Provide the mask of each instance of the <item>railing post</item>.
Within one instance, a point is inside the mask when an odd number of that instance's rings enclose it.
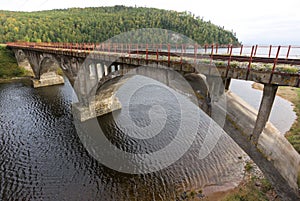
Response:
[[[279,55],[279,54],[281,47],[282,46],[278,46],[277,52],[276,55],[276,59],[275,57],[274,62],[272,70],[270,77],[269,84],[272,82],[272,78],[275,70]]]
[[[240,57],[242,55],[243,49],[243,45],[241,45],[240,52]]]
[[[183,52],[183,43],[182,45],[180,59],[180,63],[182,66],[182,62]]]
[[[252,46],[251,54],[249,60],[249,62],[246,75],[246,79],[244,80],[248,80],[248,77],[251,69],[251,65],[253,57],[254,51],[255,46]]]
[[[207,52],[207,44],[205,44],[204,48],[205,46],[205,55]]]
[[[216,49],[215,53],[218,54],[218,44],[216,44]]]
[[[212,44],[211,47],[211,59],[213,56],[214,48],[214,44]]]
[[[232,55],[232,52],[233,46],[231,45],[230,49],[228,62],[228,66],[230,66],[231,59]]]
[[[288,59],[291,47],[291,45],[289,45],[288,47],[287,56],[286,54],[286,59]]]
[[[272,45],[270,45],[269,52],[269,59],[271,57]]]
[[[168,67],[170,67],[170,44],[168,44]]]
[[[197,44],[195,44],[194,47],[194,64],[196,64],[197,54]]]
[[[128,45],[129,50],[128,48],[129,58],[131,57],[131,44],[128,44]]]
[[[148,61],[148,44],[146,44],[146,61]]]
[[[230,53],[228,61],[228,65],[227,66],[225,78],[227,79],[228,74],[230,67],[231,59],[232,55],[232,51],[233,47],[232,44],[230,48]]]
[[[254,56],[256,56],[257,51],[258,47],[258,45],[256,45],[255,48],[254,52]]]

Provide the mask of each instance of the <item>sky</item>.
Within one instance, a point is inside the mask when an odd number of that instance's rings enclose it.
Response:
[[[249,0],[245,1],[237,0],[177,0],[108,0],[105,1],[101,0],[0,0],[0,10],[25,11],[30,11],[47,10],[59,8],[80,7],[86,7],[109,6],[120,5],[144,7],[152,7],[171,10],[182,11],[189,11],[198,16],[203,17],[203,19],[225,28],[227,30],[235,32],[238,38],[243,44],[250,45],[258,44],[261,45],[300,45],[300,0]]]

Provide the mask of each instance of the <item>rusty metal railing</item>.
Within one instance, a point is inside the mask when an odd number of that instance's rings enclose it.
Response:
[[[158,61],[162,59],[167,61],[170,66],[171,58],[176,57],[178,58],[178,62],[182,63],[184,58],[190,58],[196,63],[199,58],[203,58],[201,55],[212,60],[218,60],[227,61],[226,76],[227,76],[230,69],[232,61],[243,62],[248,62],[247,68],[246,81],[252,69],[252,63],[263,63],[272,64],[270,79],[270,84],[272,81],[273,74],[283,73],[276,71],[277,64],[288,64],[294,66],[299,66],[298,74],[300,79],[300,46],[275,46],[271,45],[267,46],[261,45],[253,45],[249,46],[245,45],[236,46],[231,44],[227,45],[212,44],[208,45],[190,44],[145,44],[111,43],[102,43],[98,44],[94,43],[44,43],[22,42],[12,42],[6,44],[9,46],[36,49],[49,49],[58,51],[79,52],[89,53],[93,51],[105,52],[111,54],[121,54],[124,56],[131,57],[135,55],[143,55],[146,60],[155,59]]]

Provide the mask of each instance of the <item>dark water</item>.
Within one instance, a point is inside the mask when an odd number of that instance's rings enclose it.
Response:
[[[145,174],[129,174],[121,173],[106,167],[90,156],[82,144],[76,132],[71,112],[72,90],[69,84],[38,89],[34,89],[23,83],[0,84],[0,200],[136,200],[174,200],[182,195],[183,191],[200,188],[211,185],[221,185],[226,182],[236,181],[241,178],[244,164],[238,157],[244,154],[238,146],[223,132],[217,129],[213,132],[218,132],[221,136],[212,152],[204,159],[199,159],[199,148],[203,140],[204,133],[199,131],[192,146],[182,158],[170,166],[159,171]],[[131,144],[130,139],[122,138],[125,129],[117,122],[123,118],[121,114],[113,119],[111,114],[98,119],[106,132],[106,136],[122,148],[133,152],[144,142],[134,141],[138,144]],[[145,125],[149,120],[143,113],[148,111],[147,107],[141,107],[146,99],[142,98],[133,100],[133,111],[139,110],[130,115],[140,120],[136,124]],[[172,131],[178,123],[176,118],[163,130],[172,137]],[[165,136],[166,142],[151,142],[160,146],[165,146],[169,139]],[[207,123],[206,116],[202,115],[204,127]],[[165,102],[167,108],[172,109],[172,103]],[[160,149],[161,147],[151,147],[148,149]],[[147,146],[143,146],[143,150],[147,149]],[[124,144],[120,143],[120,137]]]

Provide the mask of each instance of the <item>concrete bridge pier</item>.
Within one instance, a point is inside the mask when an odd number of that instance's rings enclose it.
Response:
[[[231,81],[231,78],[224,78],[223,81],[223,85],[224,83],[225,90],[229,90],[230,85]]]
[[[29,61],[25,54],[23,50],[17,49],[13,49],[14,54],[17,62],[18,64],[18,66],[24,67],[27,71],[31,73],[32,76],[34,76],[34,74],[33,70],[30,65]]]
[[[209,88],[209,91],[211,95],[212,102],[218,102],[219,98],[223,95],[224,95],[225,91],[224,83],[223,79],[222,79],[218,76],[206,76],[206,80]]]
[[[32,79],[34,89],[35,88],[54,85],[65,83],[63,77],[57,74],[57,71],[59,67],[59,63],[55,57],[53,55],[39,52],[29,51],[25,51],[17,49],[14,49],[15,56],[18,62],[18,65],[21,66],[25,65],[25,68],[30,66],[32,70],[34,77],[34,79]]]
[[[99,81],[104,75],[104,68],[102,64],[100,63],[96,63],[97,76],[98,80]]]
[[[250,139],[256,146],[258,142],[258,140],[265,127],[270,115],[273,103],[275,99],[276,94],[278,87],[277,85],[268,84],[264,84],[263,94],[259,110],[256,121],[253,131],[252,135],[250,135]]]

